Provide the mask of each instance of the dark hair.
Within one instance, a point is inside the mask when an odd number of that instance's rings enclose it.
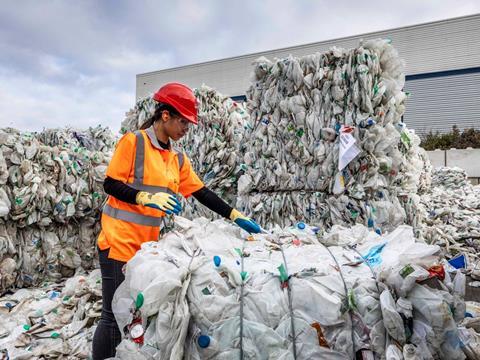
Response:
[[[148,119],[144,122],[140,128],[140,130],[143,130],[148,128],[153,125],[153,123],[161,118],[162,114],[163,111],[167,111],[173,116],[180,116],[179,112],[173,107],[171,105],[163,103],[157,103],[155,107],[155,111],[153,115]]]

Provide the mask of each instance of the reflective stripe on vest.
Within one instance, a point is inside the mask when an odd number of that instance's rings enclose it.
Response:
[[[144,215],[132,212],[125,210],[118,209],[113,207],[106,203],[103,209],[103,213],[113,218],[141,225],[150,226],[160,226],[162,221],[162,217],[156,217]]]
[[[174,192],[170,189],[166,187],[156,186],[152,185],[134,184],[128,184],[128,185],[137,190],[151,192],[149,193],[164,192],[171,194],[171,195],[175,195],[175,192]]]
[[[135,165],[134,172],[134,177],[133,184],[139,186],[137,185],[143,186],[144,174],[145,149],[144,138],[140,130],[135,132],[137,142],[136,143]]]
[[[177,154],[179,165],[179,167],[180,171],[184,163],[184,155],[182,151],[176,150],[175,150]]]
[[[136,131],[135,133],[137,141],[135,159],[134,176],[134,180],[132,184],[128,184],[132,187],[137,190],[150,192],[152,193],[161,192],[165,192],[174,195],[176,194],[173,191],[166,187],[151,185],[144,185],[144,170],[145,152],[145,148],[144,137],[140,131]],[[183,164],[183,152],[182,154],[182,166]]]

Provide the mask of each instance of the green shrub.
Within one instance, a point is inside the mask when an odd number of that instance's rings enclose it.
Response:
[[[476,130],[472,128],[465,129],[461,133],[456,125],[454,125],[451,132],[442,134],[438,132],[434,133],[431,131],[422,138],[421,146],[426,150],[432,150],[439,149],[446,150],[451,148],[462,149],[469,147],[476,148],[480,148],[480,130]]]

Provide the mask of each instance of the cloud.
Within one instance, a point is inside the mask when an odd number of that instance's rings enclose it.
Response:
[[[0,127],[9,126],[31,130],[69,125],[88,127],[100,123],[118,130],[125,112],[135,104],[135,74],[250,53],[301,44],[475,13],[480,11],[480,3],[473,1],[434,0],[390,2],[377,0],[361,3],[352,1],[274,0],[259,1],[179,0],[96,1],[88,0],[75,2],[58,0],[44,2],[25,0],[20,2],[5,2],[0,8],[0,115]]]
[[[130,108],[134,100],[134,94],[129,91],[125,91],[105,85],[98,86],[102,79],[88,78],[82,79],[83,86],[63,87],[42,82],[38,82],[31,78],[0,69],[0,121],[2,127],[12,127],[23,130],[36,131],[46,128],[69,126],[80,128],[86,128],[100,124],[111,127],[113,131],[118,131],[122,119],[126,110]],[[88,95],[95,92],[95,96]]]
[[[174,64],[173,58],[173,54],[168,52],[162,53],[142,53],[138,51],[132,51],[126,48],[122,48],[116,53],[106,55],[105,57],[101,59],[100,63],[107,68],[123,73],[138,73],[151,71],[151,69],[165,68]]]

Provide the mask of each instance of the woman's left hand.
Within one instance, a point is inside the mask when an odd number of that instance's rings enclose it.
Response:
[[[233,208],[230,215],[230,219],[233,221],[240,227],[249,233],[260,233],[261,229],[259,225],[252,219],[247,217],[237,210]]]

